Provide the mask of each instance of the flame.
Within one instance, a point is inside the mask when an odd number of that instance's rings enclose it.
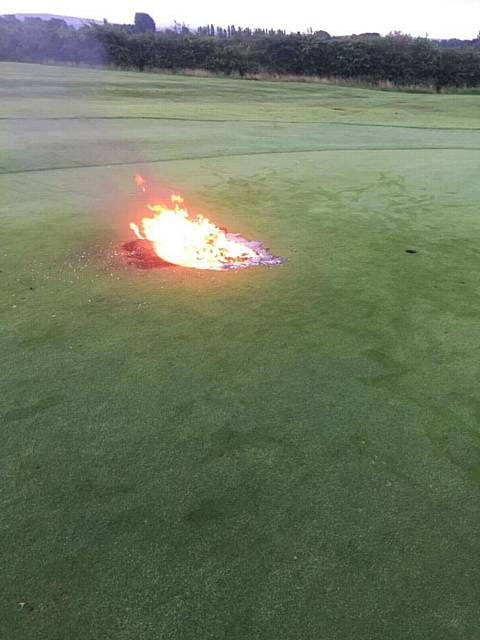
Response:
[[[181,196],[174,194],[171,198],[171,207],[160,204],[156,205],[147,205],[153,216],[143,218],[139,226],[132,222],[130,227],[139,239],[151,241],[157,255],[167,262],[186,267],[219,270],[230,267],[241,266],[250,260],[259,259],[259,254],[244,242],[229,239],[223,231],[201,215],[190,217],[187,208],[182,206],[184,201]],[[144,182],[139,184],[136,178],[137,186],[144,187]]]
[[[146,182],[144,178],[140,174],[136,174],[134,177],[135,182],[136,186],[144,192],[146,192]]]

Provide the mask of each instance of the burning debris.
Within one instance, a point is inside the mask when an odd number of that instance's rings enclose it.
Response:
[[[188,211],[183,205],[183,197],[176,195],[171,195],[171,206],[159,205],[146,205],[152,215],[142,219],[140,225],[130,222],[130,227],[137,237],[137,241],[124,244],[124,249],[132,260],[139,266],[164,266],[170,264],[199,269],[222,270],[245,268],[251,266],[280,264],[282,260],[271,255],[261,243],[246,240],[239,235],[229,233],[219,228],[202,215],[190,216]],[[138,187],[145,193],[145,181],[140,176],[136,176],[135,180]]]

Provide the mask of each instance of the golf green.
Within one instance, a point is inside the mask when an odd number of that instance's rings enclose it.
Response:
[[[475,640],[480,628],[480,359],[479,239],[480,235],[480,96],[383,92],[317,84],[241,81],[1,63],[0,68],[0,315],[1,398],[0,499],[0,638],[7,640]],[[140,211],[132,175],[144,172],[155,189],[182,193],[192,210],[202,212],[219,225],[261,242],[286,260],[282,265],[224,272],[172,268],[138,269],[122,258],[121,244],[133,238],[127,222]]]

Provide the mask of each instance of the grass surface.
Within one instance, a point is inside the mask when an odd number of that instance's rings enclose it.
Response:
[[[0,63],[1,361],[1,522],[0,637],[6,640],[193,639],[292,640],[474,640],[479,634],[480,411],[479,389],[480,303],[478,288],[480,118],[478,97],[388,93],[309,84],[227,81]],[[132,176],[138,169],[154,177],[163,187],[184,193],[189,203],[229,229],[260,240],[288,261],[282,266],[224,273],[168,269],[143,271],[127,267],[114,253],[131,236],[126,224],[136,204]]]

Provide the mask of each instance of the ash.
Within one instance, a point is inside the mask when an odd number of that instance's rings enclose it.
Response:
[[[240,243],[246,245],[257,253],[259,257],[250,259],[244,262],[230,265],[226,265],[222,268],[225,270],[240,269],[255,266],[272,266],[281,264],[285,261],[281,257],[273,256],[265,246],[260,241],[250,241],[242,237],[240,234],[226,233],[226,236],[228,240]]]

